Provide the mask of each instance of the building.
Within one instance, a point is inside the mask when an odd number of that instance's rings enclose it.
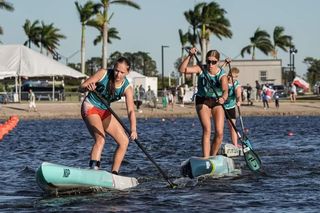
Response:
[[[257,79],[259,83],[262,84],[268,83],[272,83],[276,85],[278,84],[282,84],[282,60],[278,59],[274,59],[270,60],[232,60],[231,65],[232,67],[236,67],[240,70],[239,77],[238,79],[241,85],[245,85],[249,84],[253,87],[255,86],[255,82]],[[228,68],[225,68],[228,73]]]

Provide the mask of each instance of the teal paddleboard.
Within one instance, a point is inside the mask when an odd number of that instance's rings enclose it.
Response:
[[[198,177],[203,175],[220,176],[229,174],[233,172],[234,172],[235,168],[234,162],[231,158],[220,155],[216,155],[218,156],[212,156],[208,158],[196,157],[192,157],[188,159],[181,164],[181,173],[183,176],[193,178]]]
[[[49,193],[63,191],[82,189],[107,188],[121,190],[129,189],[138,185],[138,182],[136,178],[117,175],[115,175],[106,171],[89,169],[78,168],[56,164],[47,162],[43,162],[36,172],[36,180],[40,188]]]

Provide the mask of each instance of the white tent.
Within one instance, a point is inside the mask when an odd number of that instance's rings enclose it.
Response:
[[[158,78],[156,77],[148,77],[143,75],[139,73],[134,71],[130,71],[127,77],[129,81],[133,86],[133,87],[142,85],[146,92],[150,86],[150,89],[154,91],[154,92],[157,97],[158,83]]]
[[[33,50],[26,47],[22,45],[0,45],[0,79],[7,77],[16,77],[16,93],[18,93],[17,88],[17,84],[18,78],[25,77],[33,77],[52,76],[54,81],[54,76],[66,76],[76,78],[83,78],[87,76],[78,71],[71,68]],[[54,86],[53,88],[53,96],[54,94]],[[21,79],[20,84],[21,86]]]

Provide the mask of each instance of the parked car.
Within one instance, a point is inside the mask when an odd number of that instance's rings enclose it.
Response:
[[[276,90],[279,95],[279,97],[286,97],[288,96],[288,92],[287,88],[283,85],[271,85],[271,89]]]

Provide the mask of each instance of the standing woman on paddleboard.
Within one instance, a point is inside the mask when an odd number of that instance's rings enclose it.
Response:
[[[231,139],[232,143],[237,147],[241,147],[238,143],[238,136],[231,123],[229,122],[233,122],[234,125],[236,121],[236,107],[240,107],[241,105],[241,86],[238,81],[237,79],[239,74],[239,69],[235,67],[232,67],[229,72],[228,76],[228,98],[226,102],[224,104],[226,111],[230,117],[231,120],[227,120],[230,131]],[[227,114],[226,117],[228,117]]]
[[[191,58],[196,54],[197,50],[196,48],[192,48],[189,50],[189,54],[183,61],[179,68],[179,72],[188,74],[195,73],[199,74],[198,78],[196,98],[196,108],[198,116],[202,126],[203,131],[202,138],[202,149],[204,157],[215,156],[218,152],[220,148],[223,138],[224,120],[224,111],[222,106],[228,98],[228,85],[226,72],[218,66],[218,64],[220,57],[220,53],[216,50],[210,50],[206,55],[206,65],[203,69],[200,64],[198,65],[188,66]],[[215,132],[213,142],[214,143],[210,144],[211,127],[211,115],[212,115],[214,123]],[[216,91],[218,95],[217,97],[214,91]],[[211,79],[209,83],[207,79]]]
[[[88,129],[95,141],[91,151],[90,168],[96,169],[100,168],[101,155],[105,144],[105,135],[106,133],[112,137],[118,145],[114,153],[112,169],[112,173],[117,174],[125,155],[128,146],[129,140],[124,129],[119,122],[110,112],[107,107],[93,91],[95,90],[105,98],[109,103],[120,100],[123,95],[125,98],[128,116],[130,123],[130,139],[133,140],[137,139],[136,118],[134,110],[133,91],[126,76],[127,76],[130,70],[130,63],[126,58],[122,57],[116,61],[113,69],[108,70],[100,69],[83,83],[81,84],[80,89],[81,92],[90,91],[82,103],[81,111],[82,117],[85,122]]]

